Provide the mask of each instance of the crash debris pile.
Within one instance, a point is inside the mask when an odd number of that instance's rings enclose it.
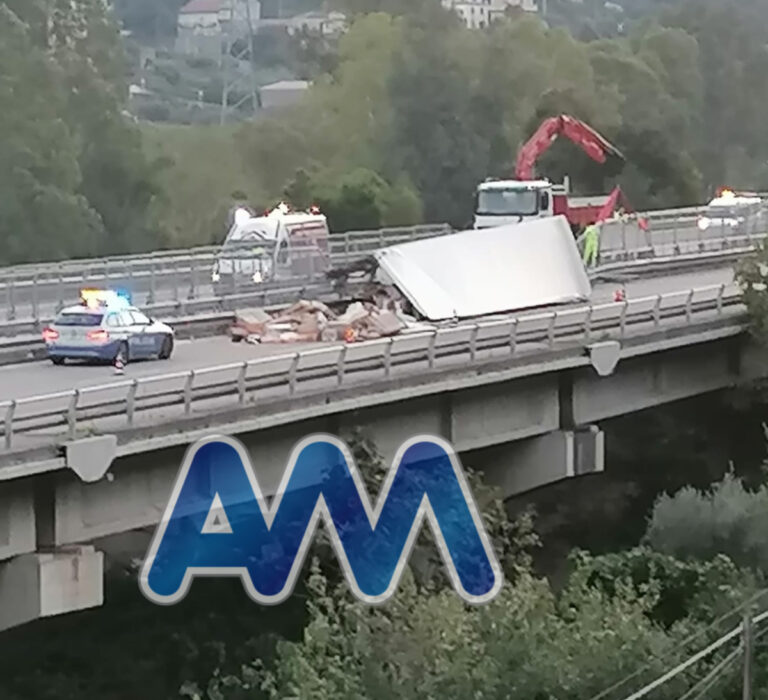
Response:
[[[323,302],[303,300],[276,314],[270,314],[262,309],[250,309],[237,312],[235,322],[230,331],[233,342],[268,343],[335,342],[342,341],[349,343],[394,336],[416,325],[421,328],[423,324],[415,324],[415,320],[403,313],[390,295],[383,291],[374,302],[358,301],[349,303],[343,313],[338,314]]]

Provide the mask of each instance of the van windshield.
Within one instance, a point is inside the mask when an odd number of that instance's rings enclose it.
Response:
[[[523,189],[493,189],[491,190],[481,190],[478,194],[477,208],[476,215],[534,215],[538,213],[538,194],[535,190]]]

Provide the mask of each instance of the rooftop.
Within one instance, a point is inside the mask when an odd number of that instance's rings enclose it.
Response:
[[[300,90],[309,89],[310,83],[306,81],[296,80],[285,80],[263,86],[261,90]]]
[[[180,14],[193,14],[216,13],[229,7],[229,3],[228,0],[191,0],[180,9]]]

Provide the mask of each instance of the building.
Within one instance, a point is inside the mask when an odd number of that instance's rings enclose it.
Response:
[[[317,12],[309,12],[285,18],[265,18],[260,20],[258,24],[259,28],[274,28],[283,29],[290,35],[305,33],[315,34],[328,37],[338,36],[345,31],[347,24],[346,16],[342,12],[332,11],[327,13]]]
[[[310,86],[310,83],[306,81],[293,80],[289,81],[282,81],[261,87],[260,92],[260,98],[262,109],[271,109],[285,107],[298,103],[303,98]]]
[[[180,9],[177,22],[177,33],[176,50],[183,53],[216,55],[221,53],[221,43],[224,35],[230,31],[244,35],[248,35],[250,9],[250,22],[255,31],[261,16],[261,6],[259,0],[191,0]]]
[[[470,29],[482,29],[504,16],[509,10],[517,8],[525,12],[537,13],[539,9],[538,0],[441,0],[444,8],[453,10]]]

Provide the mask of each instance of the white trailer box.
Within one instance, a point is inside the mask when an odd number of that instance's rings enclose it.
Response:
[[[470,318],[505,312],[587,300],[591,294],[591,286],[566,217],[558,216],[519,224],[464,232],[394,246],[376,251],[380,278],[395,285],[421,315],[432,321]]]

